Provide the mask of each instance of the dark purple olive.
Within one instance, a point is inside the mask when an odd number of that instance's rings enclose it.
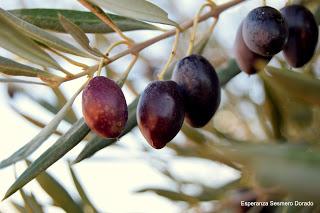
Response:
[[[242,34],[242,29],[243,25],[242,22],[238,29],[236,37],[234,44],[235,58],[237,63],[241,70],[245,72],[250,75],[254,74],[263,69],[270,60],[271,60],[272,56],[262,56],[257,54],[253,52],[248,48],[244,42]]]
[[[218,108],[220,103],[220,86],[218,77],[212,65],[203,57],[199,55],[191,55],[180,60],[177,64],[173,73],[172,80],[174,80],[180,87],[182,89],[185,101],[186,119],[187,123],[194,127],[202,127],[207,124],[214,114]]]
[[[288,28],[287,24],[285,20],[279,11],[271,7],[267,6],[262,6],[264,7],[259,7],[251,11],[244,20],[242,32],[244,41],[248,48],[254,52],[260,55],[265,56],[272,56],[276,54],[281,51],[287,40],[288,34]]]
[[[98,77],[94,77],[89,83],[84,90],[82,96],[82,109],[84,117],[86,123],[92,131],[103,137],[110,138],[115,138],[119,136],[123,130],[126,124],[128,117],[128,110],[125,98],[122,92],[120,87],[113,81],[105,77],[100,76]]]
[[[283,50],[284,55],[288,63],[293,67],[301,67],[310,61],[315,51],[317,45],[318,39],[318,27],[315,19],[312,13],[308,9],[301,5],[289,5],[280,10],[282,14],[288,24],[289,31],[289,35],[288,40]]]
[[[151,146],[157,149],[161,149],[162,148],[175,137],[180,130],[184,119],[184,115],[183,96],[179,87],[174,81],[154,81],[149,84],[141,95],[138,103],[137,110],[137,120],[139,128],[141,132]]]

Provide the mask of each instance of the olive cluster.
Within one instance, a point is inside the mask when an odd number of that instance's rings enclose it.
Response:
[[[177,64],[173,73],[171,80],[165,81],[153,81],[148,85],[142,94],[137,107],[137,120],[140,130],[150,145],[157,149],[161,149],[177,135],[181,128],[185,117],[187,123],[191,126],[196,128],[203,127],[212,117],[216,111],[220,103],[220,86],[218,77],[212,65],[203,57],[199,55],[191,55],[180,60]]]
[[[318,40],[318,27],[315,19],[313,15],[308,9],[301,5],[291,5],[283,8],[279,11],[274,8],[268,6],[258,7],[250,12],[240,25],[236,36],[235,45],[235,54],[236,60],[241,70],[249,74],[255,74],[265,66],[272,58],[276,54],[282,50],[285,57],[289,65],[296,68],[301,67],[310,61],[316,48]]]
[[[200,128],[207,124],[219,107],[221,94],[218,76],[213,66],[201,55],[190,55],[180,60],[175,67],[171,80],[163,81],[154,81],[149,84],[142,93],[137,106],[137,122],[141,132],[151,146],[157,149],[161,149],[177,135],[183,125],[184,119],[191,127]],[[318,41],[318,27],[312,13],[304,7],[299,5],[291,5],[284,8],[280,11],[268,6],[256,8],[249,13],[240,26],[237,33],[235,45],[235,52],[237,63],[242,70],[249,74],[254,74],[268,63],[274,55],[282,50],[288,63],[293,67],[300,67],[307,63],[313,55]],[[101,76],[93,78],[83,91],[82,108],[85,121],[92,130],[102,137],[113,138],[119,137],[125,127],[128,117],[128,109],[126,101],[120,87],[112,80]]]

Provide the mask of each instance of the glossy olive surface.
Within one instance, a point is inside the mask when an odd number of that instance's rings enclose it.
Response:
[[[219,80],[216,72],[212,65],[203,57],[199,55],[191,55],[180,60],[177,64],[173,73],[172,79],[180,86],[183,92],[185,102],[186,118],[187,123],[194,127],[202,127],[207,124],[214,114],[218,108],[220,103],[220,98],[221,94]]]
[[[234,48],[235,58],[237,63],[241,70],[245,72],[250,75],[254,74],[263,69],[266,65],[271,59],[272,57],[270,56],[266,57],[255,53],[248,48],[244,42],[242,34],[242,30],[243,24],[241,24],[238,29],[236,37],[234,44]]]
[[[177,135],[180,130],[183,123],[185,113],[184,109],[183,96],[179,87],[174,81],[154,81],[149,84],[141,95],[138,103],[137,110],[137,120],[139,128],[141,132],[151,146],[157,149],[161,149]]]
[[[284,55],[288,63],[293,67],[301,67],[310,61],[310,60],[314,54],[317,45],[319,33],[317,24],[315,19],[312,13],[308,9],[301,5],[291,5],[283,8],[281,12],[288,24],[289,31],[289,35],[288,40],[283,50]]]
[[[105,77],[100,76],[98,77],[94,77],[88,84],[84,90],[82,96],[82,109],[85,121],[92,131],[103,137],[110,138],[115,138],[119,136],[123,130],[126,124],[128,117],[128,110],[125,98],[123,93],[118,85],[113,81]]]
[[[242,32],[244,41],[248,48],[254,52],[260,55],[267,56],[272,56],[276,54],[281,51],[287,40],[288,36],[288,28],[287,24],[285,20],[279,11],[271,7],[266,6],[256,8],[249,13],[243,22],[243,27]]]

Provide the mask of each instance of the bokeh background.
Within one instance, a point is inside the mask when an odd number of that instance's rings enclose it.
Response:
[[[168,172],[181,182],[186,182],[180,189],[184,192],[192,194],[199,192],[199,184],[210,187],[216,187],[237,179],[241,175],[238,171],[216,162],[198,158],[177,157],[171,149],[152,150],[136,128],[116,144],[100,151],[92,157],[74,166],[82,184],[92,201],[100,212],[136,212],[171,213],[184,211],[189,206],[182,202],[174,202],[150,192],[144,193],[134,193],[139,189],[149,187],[168,189],[177,189],[179,184],[166,176],[163,171]],[[241,73],[229,83],[223,93],[221,108],[211,123],[219,130],[240,140],[252,139],[263,140],[267,137],[261,125],[256,107],[264,102],[264,92],[259,78]],[[20,111],[37,118],[45,123],[49,122],[53,115],[32,101],[24,95],[17,95],[14,99],[10,99],[7,93],[7,84],[0,84],[0,158],[4,159],[34,137],[40,129],[31,124],[16,113],[10,105],[17,107]],[[233,54],[232,49],[236,31],[241,21],[250,10],[262,4],[263,1],[249,0],[234,7],[223,13],[211,39],[205,50],[204,54],[216,68],[222,66]],[[142,59],[135,66],[129,77],[136,91],[140,93],[151,79],[155,79],[156,74],[164,64],[171,50],[172,38],[153,45],[142,52]],[[158,5],[169,13],[170,18],[180,23],[186,20],[190,20],[204,1],[185,0],[173,1],[152,0]],[[56,8],[86,10],[75,0],[66,1],[62,0],[49,1],[37,0],[12,0],[0,2],[0,7],[6,9],[33,8]],[[48,172],[72,193],[76,191],[67,167],[67,160],[73,160],[85,145],[80,144],[62,159],[49,168]],[[62,212],[62,210],[51,205],[51,200],[36,182],[32,181],[25,188],[27,192],[31,191],[45,207],[46,212]],[[54,104],[54,96],[51,90],[42,86],[30,85],[23,86],[32,97],[39,97]],[[0,171],[0,197],[14,181],[14,167],[8,167]],[[117,39],[116,35],[110,34],[106,36],[97,36],[89,35],[92,43],[101,50],[105,50],[108,43]],[[17,193],[9,199],[0,203],[0,212],[14,212],[10,200],[22,203],[21,196]],[[67,98],[71,96],[81,84],[83,78],[65,84],[61,87]],[[126,33],[137,41],[143,41],[156,35],[160,32],[142,31]],[[177,59],[184,56],[188,42],[189,34],[184,32],[181,38]],[[120,74],[130,59],[129,55],[112,64],[111,68]],[[31,156],[32,160],[53,144],[56,138],[52,136]],[[285,5],[285,0],[270,0],[266,3],[279,9]],[[27,64],[27,62],[0,48],[0,56],[13,58]],[[74,109],[77,115],[81,117],[81,99],[79,95],[74,105]],[[212,21],[212,19],[199,26],[198,35],[200,38]],[[126,86],[124,89],[128,104],[133,100],[133,93]],[[25,163],[21,162],[16,165],[16,169],[19,175],[25,168]],[[179,134],[173,143],[183,143],[186,139],[183,134]],[[75,72],[80,71],[65,62],[61,62],[64,67]],[[76,45],[69,35],[58,35],[67,41]],[[204,202],[201,207],[203,211],[210,209],[211,203]],[[69,125],[62,122],[58,129],[65,132]],[[81,62],[90,65],[95,62],[89,60]],[[217,4],[225,3],[225,0],[216,0]],[[120,51],[122,47],[115,50]],[[271,63],[277,64],[275,60]]]

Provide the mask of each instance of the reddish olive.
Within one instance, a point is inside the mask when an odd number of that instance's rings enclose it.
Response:
[[[171,81],[154,81],[149,84],[141,95],[138,103],[137,110],[137,120],[139,128],[141,132],[151,146],[157,149],[161,149],[162,148],[175,137],[181,128],[184,119],[184,115],[183,96],[178,86],[175,82]]]
[[[287,40],[288,34],[288,28],[287,24],[285,20],[279,11],[274,8],[266,6],[256,8],[250,12],[244,20],[242,32],[244,41],[248,48],[254,52],[260,55],[267,56],[272,56],[276,54],[281,51]]]
[[[242,29],[243,25],[242,22],[238,29],[236,37],[234,44],[235,58],[237,63],[241,70],[245,72],[250,75],[256,73],[265,67],[266,64],[270,61],[272,57],[271,56],[265,57],[267,56],[262,56],[255,53],[248,48],[244,42],[242,34]]]
[[[283,50],[284,55],[288,63],[293,67],[301,67],[310,61],[315,51],[317,45],[319,33],[318,32],[318,27],[315,19],[312,13],[308,9],[301,5],[291,5],[284,7],[281,11],[282,15],[286,20],[288,24],[289,31],[289,35],[288,40]]]
[[[115,138],[119,136],[123,130],[126,124],[128,117],[128,110],[125,98],[123,93],[118,85],[113,81],[105,77],[100,76],[98,77],[94,77],[88,84],[84,90],[82,96],[82,109],[84,117],[86,123],[92,131],[103,137],[111,138]]]
[[[179,85],[182,90],[184,97],[185,102],[186,120],[192,127],[202,127],[207,124],[214,114],[218,108],[220,103],[220,86],[218,77],[216,72],[212,65],[203,57],[199,55],[191,55],[180,60],[177,64],[173,73],[172,79]]]

